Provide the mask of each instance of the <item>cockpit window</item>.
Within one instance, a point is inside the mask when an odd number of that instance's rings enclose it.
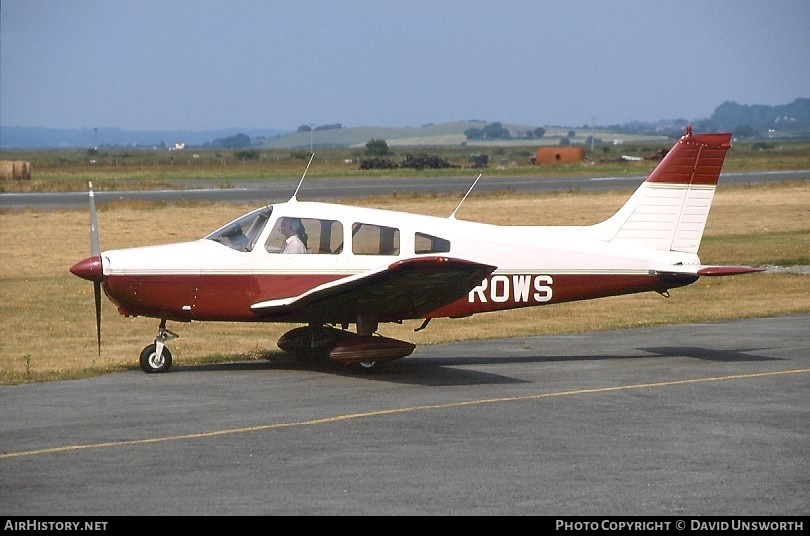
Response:
[[[229,223],[205,237],[205,239],[213,240],[238,251],[248,252],[252,250],[272,212],[272,206],[269,205],[253,211]]]

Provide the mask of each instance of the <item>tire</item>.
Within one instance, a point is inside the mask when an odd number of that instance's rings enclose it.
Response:
[[[152,343],[144,348],[140,355],[140,368],[146,373],[162,373],[167,371],[172,365],[172,355],[168,348],[164,347],[161,356],[156,356],[156,344]]]
[[[353,363],[349,366],[350,370],[356,373],[369,374],[378,372],[382,367],[382,362],[376,361],[366,361],[362,362]]]

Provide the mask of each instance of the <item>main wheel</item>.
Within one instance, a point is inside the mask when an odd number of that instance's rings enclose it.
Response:
[[[144,348],[140,355],[140,368],[146,373],[161,373],[166,371],[171,367],[172,361],[172,355],[168,348],[164,347],[160,356],[157,355],[155,342]]]
[[[373,373],[379,371],[382,366],[382,362],[374,361],[363,361],[350,364],[349,369],[357,373]]]

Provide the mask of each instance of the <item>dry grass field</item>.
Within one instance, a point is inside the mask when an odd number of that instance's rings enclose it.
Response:
[[[120,317],[106,297],[102,305],[102,356],[97,353],[92,284],[69,274],[69,266],[89,255],[89,216],[87,211],[26,211],[0,213],[0,286],[2,339],[0,343],[0,385],[77,378],[137,367],[140,350],[155,338],[158,320]],[[810,312],[810,279],[806,275],[768,272],[723,278],[703,278],[693,285],[672,291],[669,299],[651,293],[481,315],[465,319],[435,319],[425,331],[413,332],[420,322],[379,326],[381,334],[425,345],[454,340],[565,333],[677,323],[687,323]],[[703,263],[767,265],[810,264],[810,186],[803,182],[776,186],[719,187],[700,251]],[[102,250],[199,238],[254,206],[202,204],[161,206],[129,204],[100,206],[98,217]],[[456,217],[502,224],[579,225],[594,223],[612,214],[629,197],[629,192],[607,192],[594,194],[564,193],[541,195],[498,194],[470,196]],[[280,352],[274,343],[289,325],[214,323],[168,324],[182,337],[169,343],[178,366],[207,362],[270,358]],[[448,216],[460,201],[455,197],[399,196],[350,202],[355,204]]]

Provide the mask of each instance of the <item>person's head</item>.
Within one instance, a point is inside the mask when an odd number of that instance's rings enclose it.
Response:
[[[287,237],[294,235],[300,235],[303,231],[303,226],[299,218],[284,217],[280,224],[280,231]]]

